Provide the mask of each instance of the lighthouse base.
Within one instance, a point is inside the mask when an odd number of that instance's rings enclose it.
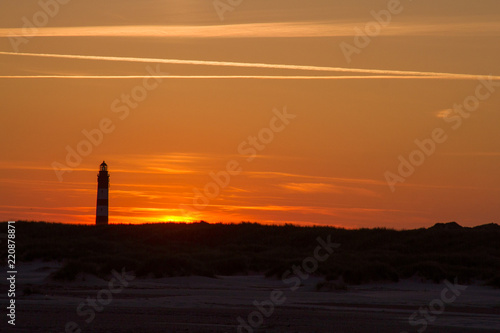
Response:
[[[96,225],[108,225],[108,216],[96,216]]]

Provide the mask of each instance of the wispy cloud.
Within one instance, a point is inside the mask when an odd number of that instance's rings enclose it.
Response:
[[[338,188],[332,185],[333,184],[321,183],[287,183],[280,186],[284,188],[292,191],[312,193],[317,192],[330,192],[341,193],[342,191]]]
[[[388,212],[399,212],[402,210],[392,209],[379,208],[357,207],[332,207],[310,206],[272,205],[210,205],[213,207],[220,208],[221,210],[236,211],[246,210],[269,211],[289,211],[300,212],[305,214],[309,213],[314,214],[319,214],[332,216],[336,216],[343,212],[375,213]]]
[[[453,112],[453,110],[451,109],[444,109],[435,112],[435,116],[438,118],[445,118],[452,114]]]
[[[147,193],[143,191],[122,190],[121,190],[114,189],[112,194],[118,197],[122,196],[129,197],[135,197],[133,198],[140,197],[150,199],[160,199],[164,197],[163,195],[157,195],[151,194],[151,190]]]
[[[275,178],[279,177],[284,179],[289,178],[307,179],[314,180],[319,180],[331,182],[362,184],[370,185],[387,186],[387,183],[383,181],[373,179],[359,178],[346,178],[338,177],[318,176],[302,174],[297,174],[280,172],[268,171],[253,171],[248,173],[251,177],[264,178]]]
[[[356,32],[353,27],[359,26],[360,22],[346,21],[308,22],[282,22],[252,23],[217,25],[133,25],[46,27],[28,30],[23,28],[0,28],[0,37],[18,36],[29,37],[150,37],[177,38],[255,38],[326,37],[354,36]],[[433,22],[429,23],[411,22],[394,23],[384,28],[382,35],[389,36],[426,36],[433,35],[442,36],[491,35],[498,36],[500,29],[500,22],[494,21],[480,22]]]
[[[344,186],[327,183],[288,183],[280,185],[281,187],[291,191],[297,192],[310,193],[335,193],[339,194],[343,193],[347,193],[364,196],[368,196],[375,197],[381,195],[376,192],[362,187],[356,186]]]

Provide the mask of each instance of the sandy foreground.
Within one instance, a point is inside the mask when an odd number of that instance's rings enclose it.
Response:
[[[117,278],[101,279],[91,276],[80,276],[75,282],[67,283],[54,282],[47,277],[59,267],[59,263],[34,262],[18,264],[16,287],[16,326],[8,325],[5,306],[7,302],[7,280],[3,277],[1,284],[2,320],[0,324],[0,332],[149,332],[302,332],[307,333],[337,332],[341,333],[362,332],[447,332],[454,333],[477,332],[481,333],[500,332],[500,290],[472,285],[463,290],[450,290],[450,285],[425,283],[415,280],[408,280],[390,284],[373,284],[350,287],[346,290],[316,291],[316,284],[323,279],[311,276],[302,278],[300,288],[292,290],[293,284],[259,275],[210,278],[204,277],[134,278],[125,271],[121,281]],[[117,268],[117,274],[122,272],[122,268]],[[32,293],[27,296],[28,287]]]

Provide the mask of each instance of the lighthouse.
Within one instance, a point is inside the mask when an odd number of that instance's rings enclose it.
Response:
[[[100,170],[98,174],[98,191],[97,195],[96,218],[96,225],[108,225],[108,203],[109,181],[109,175],[107,169],[107,165],[104,161],[100,166]]]

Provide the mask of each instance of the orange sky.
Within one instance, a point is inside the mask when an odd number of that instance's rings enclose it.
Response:
[[[371,40],[356,38],[356,30],[375,20],[372,13],[388,13],[387,1],[245,0],[220,17],[210,0],[167,0],[73,1],[46,8],[52,15],[45,14],[37,1],[7,1],[0,3],[0,95],[1,101],[0,220],[22,219],[77,223],[94,223],[98,165],[105,159],[110,170],[110,222],[206,221],[319,224],[352,228],[381,226],[399,228],[428,227],[436,222],[455,221],[467,226],[499,221],[500,179],[498,169],[500,158],[500,67],[500,3],[496,0],[403,1]],[[216,186],[210,174],[226,170],[228,162],[240,171],[230,176],[228,186]],[[433,134],[437,140],[430,154],[416,152],[416,140],[428,143]],[[399,174],[400,157],[418,164],[408,176]],[[218,192],[202,207],[194,205],[205,188]],[[67,148],[88,151],[68,166]],[[387,181],[388,172],[402,180],[390,186]],[[358,48],[346,58],[345,45]],[[37,29],[23,27],[28,22],[39,22]],[[93,145],[83,131],[95,133]],[[480,77],[494,76],[490,83],[480,82]],[[65,165],[67,172],[56,172],[53,167]],[[278,117],[286,111],[291,116],[283,120]]]

